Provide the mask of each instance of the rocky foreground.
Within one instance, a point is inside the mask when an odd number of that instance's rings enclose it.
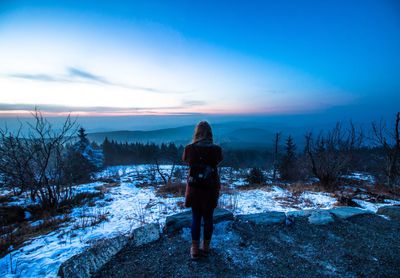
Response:
[[[274,212],[233,217],[228,211],[219,210],[216,214],[217,222],[212,245],[213,250],[210,256],[195,262],[189,259],[190,231],[187,227],[190,222],[190,213],[183,213],[168,218],[164,233],[158,236],[154,225],[138,231],[136,236],[130,238],[108,258],[98,260],[95,256],[77,256],[61,266],[59,274],[65,277],[84,277],[90,275],[97,277],[293,277],[297,276],[306,277],[400,277],[400,206],[392,206],[380,208],[376,214],[353,208],[342,208],[323,211],[303,211],[287,214]],[[104,257],[104,249],[88,251]],[[107,242],[106,246],[112,247]],[[86,262],[86,267],[81,266]]]

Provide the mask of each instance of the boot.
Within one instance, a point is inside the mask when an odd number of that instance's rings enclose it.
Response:
[[[203,254],[206,256],[210,253],[210,240],[203,240],[201,249],[202,249]]]
[[[197,260],[199,257],[199,241],[197,240],[192,240],[192,245],[190,251],[192,261],[193,260]]]

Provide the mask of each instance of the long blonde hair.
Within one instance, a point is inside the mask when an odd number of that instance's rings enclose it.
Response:
[[[206,121],[200,121],[196,126],[194,132],[192,143],[198,142],[198,141],[206,139],[212,142],[213,140],[213,135],[212,130],[210,124]]]

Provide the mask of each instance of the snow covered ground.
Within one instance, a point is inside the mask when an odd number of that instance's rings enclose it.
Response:
[[[148,165],[140,165],[136,166],[129,166],[111,167],[98,174],[97,178],[113,176],[119,176],[120,185],[106,188],[104,198],[97,200],[94,205],[74,208],[70,215],[71,220],[65,223],[59,228],[45,235],[39,236],[30,240],[22,247],[0,259],[0,277],[55,277],[61,263],[97,241],[106,238],[128,233],[133,229],[145,223],[158,222],[162,228],[167,216],[185,210],[182,206],[183,197],[164,197],[156,195],[156,190],[154,186],[143,186],[151,184],[161,184],[160,178],[153,167]],[[316,208],[328,209],[334,206],[336,199],[328,193],[318,192],[304,192],[298,195],[293,195],[290,191],[276,186],[259,189],[239,190],[233,190],[222,195],[220,199],[220,205],[231,210],[236,214],[243,214],[270,211],[285,211]],[[244,184],[244,179],[241,173],[223,169],[222,181],[230,184],[231,189]],[[76,192],[94,192],[106,182],[95,182],[79,186]],[[375,210],[380,206],[386,204],[373,204],[359,199],[357,203],[363,208]],[[92,226],[86,224],[100,215],[104,216],[108,219]],[[162,166],[162,171],[168,172],[171,166]],[[39,223],[32,222],[31,226]],[[182,167],[182,172],[186,169]]]

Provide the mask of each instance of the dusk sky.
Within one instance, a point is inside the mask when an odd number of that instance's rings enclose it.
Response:
[[[36,106],[47,115],[64,115],[70,112],[83,116],[207,114],[228,115],[292,115],[346,111],[361,114],[394,114],[400,107],[400,1],[372,1],[63,1],[0,1],[0,117],[24,115]]]

